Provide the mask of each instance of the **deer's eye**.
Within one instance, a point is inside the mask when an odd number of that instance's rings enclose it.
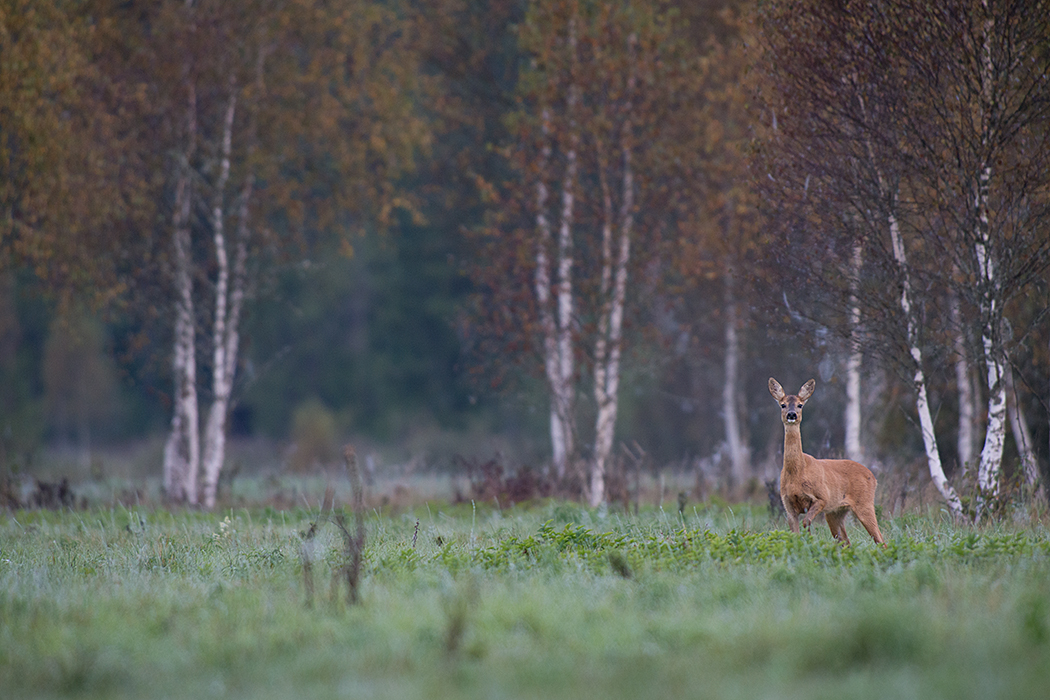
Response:
[[[781,406],[782,408],[786,408],[787,407],[785,403],[784,405],[782,402]]]

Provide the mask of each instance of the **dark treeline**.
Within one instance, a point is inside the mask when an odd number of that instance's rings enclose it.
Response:
[[[228,437],[319,444],[350,436],[427,452],[437,469],[496,444],[594,503],[611,496],[605,478],[644,452],[648,464],[693,471],[699,486],[746,496],[777,476],[782,431],[765,383],[774,375],[792,392],[813,376],[819,384],[803,430],[807,452],[860,459],[897,484],[933,484],[954,510],[999,498],[1009,480],[1034,485],[1047,470],[1050,418],[1048,65],[1050,10],[1045,3],[934,3],[930,9],[854,9],[852,3],[651,2],[412,0],[186,0],[155,2],[1,0],[0,10],[0,460],[30,471],[46,445],[80,450],[162,436],[164,492],[173,501],[212,503]],[[317,446],[286,459],[289,469],[338,458]]]

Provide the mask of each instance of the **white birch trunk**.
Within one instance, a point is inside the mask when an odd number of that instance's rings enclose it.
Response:
[[[233,123],[236,109],[236,85],[231,79],[230,96],[223,124],[223,134],[219,173],[216,181],[212,209],[212,221],[217,273],[212,335],[213,348],[212,377],[213,396],[205,428],[202,465],[204,471],[203,494],[204,507],[211,509],[215,504],[218,481],[225,457],[226,419],[232,387],[232,372],[228,371],[228,365],[237,358],[227,358],[229,326],[228,303],[230,270],[225,231],[224,193],[229,178]]]
[[[597,507],[605,500],[605,479],[614,440],[616,418],[618,414],[618,390],[622,349],[622,333],[634,215],[634,184],[630,134],[630,120],[624,124],[621,136],[621,149],[623,174],[620,210],[618,220],[619,235],[615,263],[613,259],[612,240],[613,219],[611,198],[601,152],[604,146],[598,143],[600,176],[603,199],[602,271],[600,293],[602,301],[595,348],[595,396],[597,408],[595,443],[588,493],[590,506]],[[628,88],[633,88],[633,76]]]
[[[634,220],[635,192],[632,151],[632,123],[633,95],[636,85],[636,71],[633,60],[638,38],[632,33],[627,40],[631,63],[627,80],[626,98],[623,106],[624,120],[620,127],[619,148],[621,154],[622,176],[618,222],[619,233],[615,262],[613,258],[613,208],[604,155],[604,147],[600,138],[595,140],[603,207],[602,246],[602,272],[599,294],[601,300],[595,349],[595,395],[597,410],[594,451],[588,493],[590,506],[596,507],[605,501],[605,479],[614,440],[616,419],[618,414],[618,391],[622,350],[623,321]]]
[[[550,413],[550,431],[552,447],[552,458],[558,480],[565,477],[567,453],[554,390],[558,374],[557,349],[554,315],[551,305],[551,265],[549,251],[552,238],[552,228],[547,212],[549,194],[546,180],[550,164],[551,150],[551,117],[549,107],[541,110],[543,142],[536,187],[536,219],[537,241],[535,260],[534,287],[541,330],[543,337],[543,354],[546,377],[551,396]]]
[[[175,309],[173,360],[173,374],[174,382],[172,422],[163,455],[163,481],[166,497],[176,502],[197,503],[196,479],[200,461],[199,426],[196,369],[196,323],[193,297],[192,260],[190,222],[192,200],[191,163],[196,147],[197,130],[196,111],[196,91],[192,80],[187,78],[186,138],[187,144],[180,164],[176,186],[173,219],[173,255],[174,259]]]
[[[224,394],[214,400],[209,417],[209,427],[216,431],[216,452],[219,456],[216,462],[219,468],[213,473],[206,470],[206,481],[204,485],[204,506],[210,509],[214,507],[218,483],[225,453],[226,423],[229,413],[232,390],[236,377],[237,361],[239,350],[239,327],[247,285],[247,266],[248,240],[250,233],[248,218],[250,201],[254,188],[254,177],[250,173],[246,178],[240,198],[237,241],[235,247],[233,273],[230,289],[230,299],[225,338],[225,365],[222,369]],[[215,419],[215,426],[211,427],[213,416],[219,416]]]
[[[948,482],[944,472],[937,445],[934,425],[928,399],[926,382],[922,364],[922,354],[918,339],[918,319],[911,305],[910,294],[911,285],[904,244],[895,214],[890,213],[889,218],[889,226],[894,256],[902,276],[902,288],[900,305],[905,317],[907,326],[907,337],[914,370],[913,381],[917,393],[916,404],[931,478],[954,515],[958,516],[962,514],[962,503],[955,491]]]
[[[861,440],[861,366],[862,362],[861,331],[861,313],[858,295],[859,282],[862,266],[862,248],[859,243],[854,245],[852,264],[853,278],[851,282],[850,315],[850,344],[846,367],[846,392],[847,400],[845,412],[845,449],[847,458],[861,463],[865,462]]]
[[[750,455],[741,433],[739,402],[739,369],[740,347],[738,331],[739,311],[735,287],[735,268],[730,263],[725,272],[725,307],[726,313],[724,375],[722,406],[727,445],[730,456],[732,482],[738,488],[745,485],[750,476]]]
[[[537,239],[534,285],[543,339],[544,368],[551,397],[550,416],[550,429],[553,465],[559,482],[565,478],[572,451],[572,430],[567,425],[566,418],[572,416],[571,393],[564,385],[565,364],[562,360],[563,339],[560,329],[562,298],[565,288],[563,279],[564,263],[561,241],[555,259],[558,265],[559,283],[557,300],[552,294],[551,250],[553,238],[552,224],[548,215],[549,195],[547,180],[551,157],[551,114],[549,108],[544,108],[541,113],[543,140],[536,196],[537,213],[536,217]],[[568,185],[567,181],[563,186],[563,195]],[[571,295],[571,285],[567,288]],[[555,310],[555,300],[559,306]]]
[[[901,278],[901,294],[899,303],[905,319],[907,340],[913,367],[913,382],[916,392],[916,405],[931,479],[952,512],[957,517],[962,515],[962,502],[947,480],[937,446],[935,428],[930,410],[921,349],[919,345],[919,319],[911,304],[911,282],[905,247],[896,213],[896,192],[892,191],[878,167],[873,146],[869,138],[866,145],[872,165],[876,168],[879,190],[891,203],[887,219],[893,253]],[[857,97],[866,120],[866,109],[862,98]]]
[[[986,165],[979,175],[976,207],[977,215],[976,256],[981,292],[979,313],[982,320],[981,337],[986,373],[986,385],[988,390],[987,419],[984,444],[981,453],[978,471],[978,484],[982,500],[998,498],[1001,466],[1006,434],[1006,391],[1004,377],[1006,367],[1002,356],[998,328],[1001,312],[998,305],[998,286],[997,271],[990,248],[988,202],[991,167]]]
[[[572,148],[567,155],[567,167],[562,189],[562,208],[557,245],[557,267],[555,341],[555,370],[552,391],[562,447],[561,461],[563,474],[575,452],[574,405],[574,382],[575,364],[572,326],[574,315],[572,229],[575,193],[574,188],[576,173],[576,151]]]
[[[566,169],[562,187],[561,208],[557,246],[557,316],[556,320],[557,350],[556,385],[552,387],[560,426],[560,437],[564,444],[564,462],[566,466],[575,453],[574,385],[575,363],[573,340],[574,301],[573,278],[573,231],[575,211],[575,190],[577,181],[579,134],[576,116],[576,108],[579,101],[579,88],[575,83],[575,69],[569,87],[566,107],[568,114],[568,146],[566,154]],[[577,37],[575,20],[569,20],[569,42],[572,66],[576,64]]]
[[[998,272],[991,248],[989,212],[989,199],[992,170],[990,161],[984,160],[978,174],[975,202],[975,252],[980,292],[981,341],[985,364],[988,395],[986,432],[978,470],[978,484],[980,492],[978,516],[986,501],[998,498],[1001,467],[1006,429],[1006,395],[1004,375],[1006,369],[999,329],[1002,310],[999,306],[999,287]],[[992,111],[992,79],[993,69],[990,43],[994,24],[986,0],[983,4],[987,17],[984,26],[984,40],[982,48],[981,131],[981,148],[985,155],[989,149],[989,116]]]
[[[590,481],[587,491],[589,503],[594,507],[598,506],[604,497],[604,475],[613,440],[614,420],[610,422],[607,407],[609,403],[608,385],[609,371],[609,333],[613,301],[611,294],[613,271],[613,240],[614,220],[611,190],[608,180],[608,169],[605,157],[605,146],[600,137],[596,137],[595,145],[599,182],[602,198],[602,262],[599,293],[599,309],[594,351],[594,393],[597,410],[594,453],[591,466]]]
[[[954,366],[958,398],[958,435],[957,444],[960,467],[964,472],[973,465],[973,455],[975,416],[970,367],[959,299],[957,295],[952,293],[950,299],[954,330],[954,348],[956,356]]]
[[[981,177],[982,184],[979,195],[982,199],[977,250],[978,267],[983,289],[980,312],[982,320],[981,338],[986,372],[986,384],[988,391],[987,420],[984,444],[981,453],[978,474],[978,485],[983,499],[993,499],[998,496],[1000,475],[1006,430],[1006,394],[1004,376],[1006,368],[1002,356],[998,330],[1000,312],[997,302],[997,290],[998,284],[995,267],[990,255],[987,225],[987,182],[991,170],[987,167]]]
[[[599,406],[596,428],[595,463],[591,481],[591,506],[597,506],[605,500],[605,478],[614,440],[615,427],[618,414],[618,391],[621,367],[623,321],[630,254],[630,241],[633,224],[633,217],[621,222],[620,240],[609,325],[609,354],[605,373],[604,403]]]

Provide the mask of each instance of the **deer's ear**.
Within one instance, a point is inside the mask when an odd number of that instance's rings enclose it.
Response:
[[[800,400],[804,402],[808,400],[815,390],[815,379],[811,379],[807,382],[806,382],[800,390],[798,395]]]
[[[779,402],[783,400],[786,395],[781,385],[778,381],[771,377],[768,383],[769,390],[774,399]]]

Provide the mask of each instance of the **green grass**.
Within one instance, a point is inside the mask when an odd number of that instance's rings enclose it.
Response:
[[[959,527],[935,516],[907,516],[881,521],[890,546],[877,549],[851,521],[852,549],[841,549],[822,526],[811,535],[793,535],[758,508],[706,509],[679,514],[651,511],[634,518],[552,503],[523,510],[425,505],[397,515],[370,513],[359,606],[347,606],[344,588],[331,595],[330,572],[342,564],[341,533],[329,522],[315,539],[315,602],[307,607],[301,556],[302,536],[317,513],[255,509],[213,514],[115,509],[60,513],[26,512],[0,514],[0,688],[4,697],[485,698],[1007,698],[1044,697],[1050,684],[1050,535],[1039,523]]]

